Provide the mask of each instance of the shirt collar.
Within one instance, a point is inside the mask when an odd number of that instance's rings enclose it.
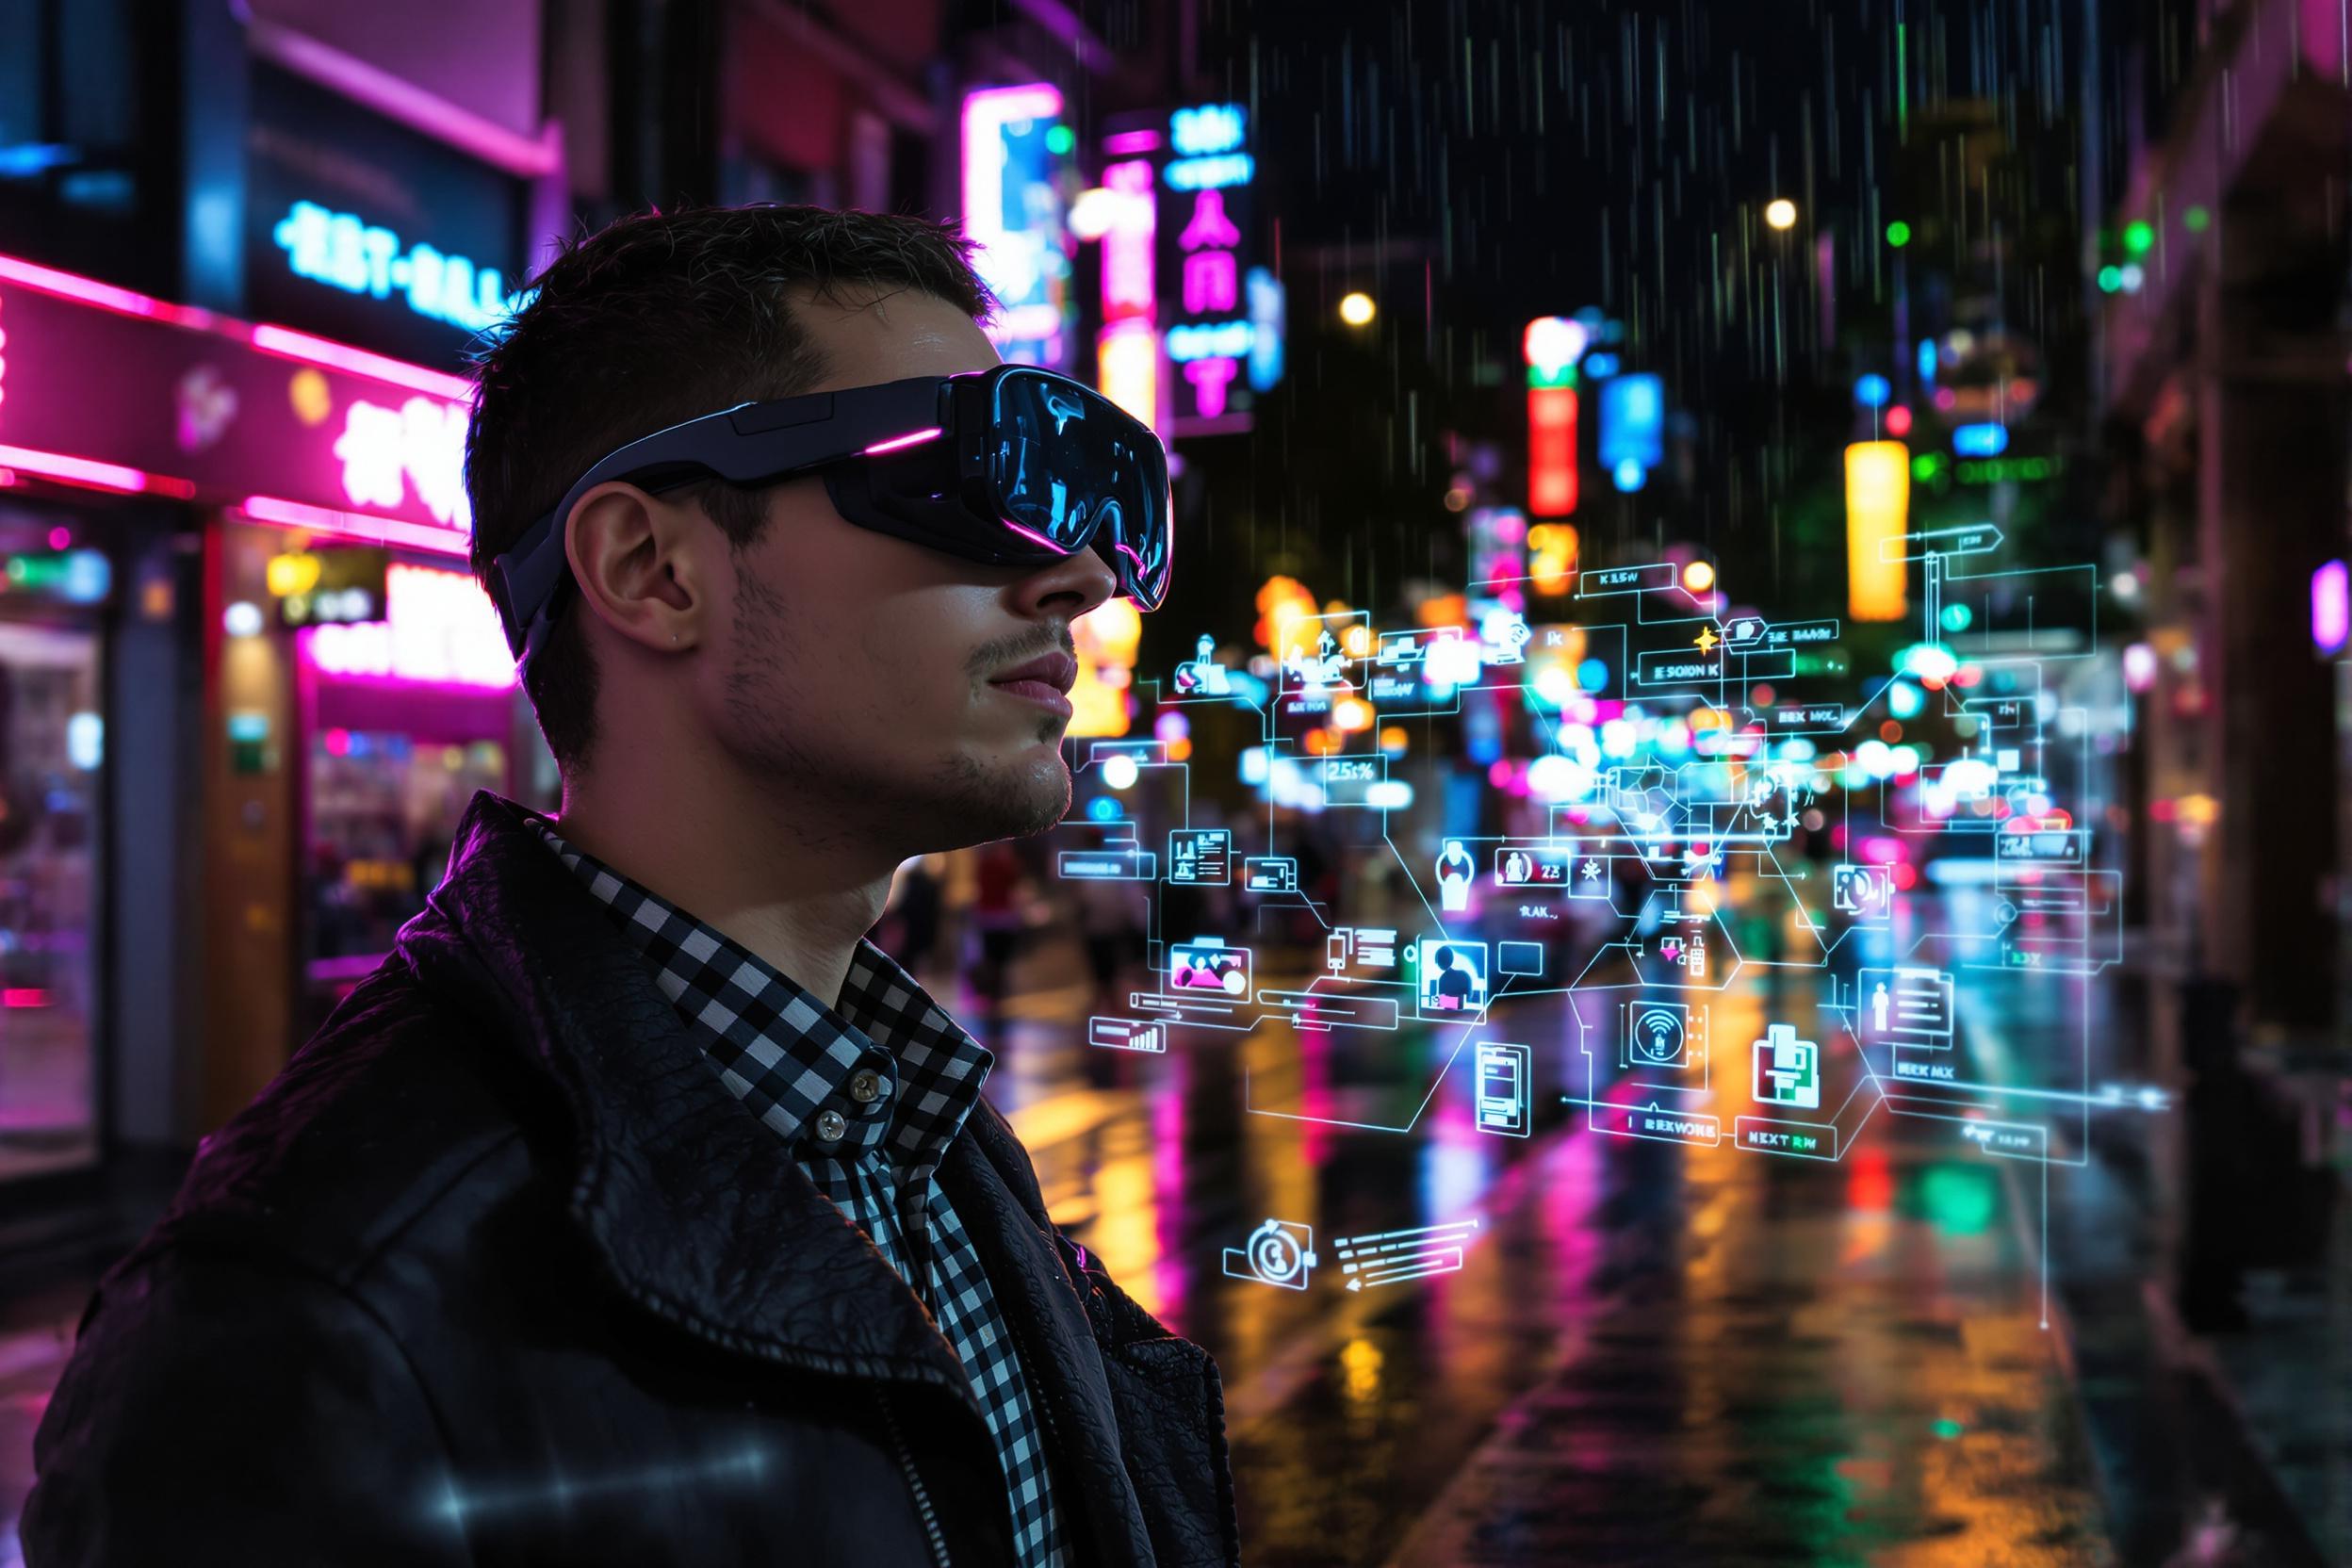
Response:
[[[547,818],[525,813],[537,834],[612,916],[627,940],[648,959],[657,981],[730,1090],[790,1144],[800,1145],[827,1109],[841,1112],[846,1126],[836,1147],[817,1151],[841,1158],[878,1148],[911,1174],[928,1174],[961,1129],[993,1064],[992,1054],[952,1021],[921,986],[872,942],[859,939],[837,1006],[827,1006],[788,976],[723,934],[564,841]],[[882,1093],[861,1102],[851,1090],[861,1069],[879,1074]]]

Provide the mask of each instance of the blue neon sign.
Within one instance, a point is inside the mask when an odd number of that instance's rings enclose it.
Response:
[[[1234,104],[1200,105],[1175,110],[1170,119],[1170,146],[1181,156],[1199,156],[1240,150],[1245,140],[1245,114],[1240,106]]]
[[[1257,336],[1255,325],[1247,319],[1209,323],[1184,323],[1171,326],[1165,336],[1169,358],[1178,363],[1217,357],[1239,359],[1250,354],[1256,347]]]
[[[1661,382],[1654,373],[1624,374],[1605,384],[1601,397],[1601,430],[1597,453],[1602,464],[1620,472],[1620,489],[1633,488],[1624,482],[1622,471],[1628,463],[1644,471],[1657,466],[1662,459],[1663,398]]]
[[[1983,457],[1997,456],[2007,449],[2010,434],[2003,425],[1988,422],[1958,425],[1952,430],[1952,442],[1954,453],[1961,456]]]
[[[399,294],[416,314],[475,333],[493,326],[521,307],[521,297],[508,294],[500,272],[465,256],[446,253],[422,241],[404,246],[397,233],[351,214],[332,211],[308,201],[297,201],[271,232],[295,275],[349,292],[384,300]]]
[[[1163,179],[1168,188],[1180,190],[1218,189],[1248,183],[1253,178],[1254,163],[1252,155],[1247,153],[1233,153],[1178,159],[1168,164],[1163,171]]]

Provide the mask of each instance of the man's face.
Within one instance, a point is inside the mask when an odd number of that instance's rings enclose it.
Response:
[[[1116,576],[1091,550],[1041,567],[992,567],[848,524],[833,508],[821,479],[792,481],[770,492],[768,523],[757,542],[734,555],[731,604],[712,606],[706,657],[694,661],[694,699],[724,759],[808,808],[804,833],[862,837],[894,857],[1043,831],[1067,811],[1071,781],[1058,746],[1070,713],[1064,694],[1076,676],[1069,624],[1116,592]],[[981,330],[954,304],[922,292],[841,292],[839,304],[801,293],[791,305],[824,350],[833,372],[811,392],[988,368],[1000,359]]]

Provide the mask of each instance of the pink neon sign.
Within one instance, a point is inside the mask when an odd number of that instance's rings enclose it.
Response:
[[[259,492],[274,504],[312,514],[302,525],[370,538],[413,530],[409,541],[463,553],[469,526],[463,483],[463,446],[470,389],[465,379],[270,325],[251,325],[11,257],[0,255],[0,323],[6,330],[7,399],[0,402],[0,466],[93,488],[236,504]]]
[[[515,685],[515,670],[493,605],[471,574],[393,563],[386,570],[386,618],[381,622],[318,626],[297,633],[305,657],[319,672],[347,678],[498,689]]]
[[[1160,172],[1174,204],[1168,226],[1173,243],[1166,262],[1175,282],[1169,318],[1162,322],[1168,352],[1191,390],[1174,430],[1184,435],[1187,420],[1219,421],[1219,429],[1248,428],[1248,400],[1237,385],[1246,363],[1255,359],[1258,333],[1272,330],[1258,320],[1257,286],[1247,281],[1243,252],[1250,223],[1250,162],[1246,148],[1246,112],[1238,105],[1211,105],[1178,110],[1171,118],[1170,146],[1182,155]]]
[[[1149,160],[1134,159],[1110,166],[1103,171],[1103,187],[1120,196],[1111,224],[1102,238],[1102,301],[1105,322],[1151,317],[1156,303],[1152,253],[1156,232],[1156,216],[1152,201],[1153,172]]]

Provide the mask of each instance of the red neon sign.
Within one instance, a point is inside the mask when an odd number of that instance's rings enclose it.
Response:
[[[1528,390],[1528,511],[1541,518],[1574,514],[1579,498],[1576,456],[1577,396],[1573,386],[1534,386]]]

